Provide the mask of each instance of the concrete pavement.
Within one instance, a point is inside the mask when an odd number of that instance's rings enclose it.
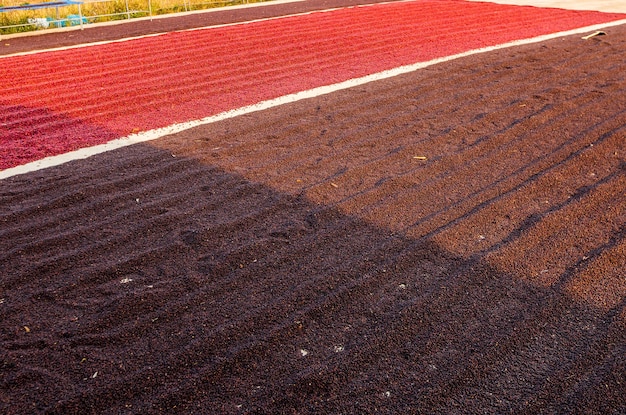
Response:
[[[605,12],[609,12],[626,13],[626,0],[491,0],[488,2],[513,5],[526,5],[540,7],[549,7],[576,10],[593,10]],[[470,1],[486,1],[484,0],[467,0]]]

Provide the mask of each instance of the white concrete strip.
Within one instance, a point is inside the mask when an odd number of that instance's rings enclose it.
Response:
[[[82,149],[56,156],[49,157],[19,166],[0,171],[0,180],[14,176],[24,174],[59,165],[72,161],[83,159],[99,154],[135,144],[151,141],[197,127],[294,102],[327,94],[365,84],[413,72],[434,65],[477,54],[518,46],[541,42],[555,38],[591,32],[601,29],[626,24],[626,19],[617,21],[599,24],[571,30],[525,39],[473,50],[428,61],[400,67],[330,85],[319,87],[261,102],[200,119],[142,132],[108,142],[108,143]]]
[[[610,13],[626,13],[626,0],[466,0],[469,1],[478,1],[511,5],[532,6],[547,8],[555,8],[575,10],[598,11]]]
[[[28,51],[4,55],[0,55],[0,59],[21,56],[25,56],[50,52],[84,48],[109,44],[120,43],[141,39],[166,35],[172,33],[181,33],[235,26],[282,19],[307,15],[318,13],[325,13],[344,9],[366,7],[377,5],[393,3],[416,1],[414,0],[401,0],[399,1],[394,1],[366,4],[336,8],[325,9],[264,18],[245,21],[193,28],[174,31],[163,32],[137,36],[113,40],[109,40],[52,48]],[[264,3],[252,3],[255,4],[266,4]]]

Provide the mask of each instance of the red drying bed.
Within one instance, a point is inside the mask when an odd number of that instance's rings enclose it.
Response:
[[[45,157],[104,142],[136,132],[200,118],[238,107],[323,85],[330,84],[392,68],[478,48],[623,18],[625,15],[510,6],[449,0],[423,0],[350,8],[225,27],[173,33],[118,43],[1,59],[0,69],[0,170]]]

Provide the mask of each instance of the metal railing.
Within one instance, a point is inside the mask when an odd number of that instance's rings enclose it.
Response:
[[[101,3],[112,3],[116,0],[86,0],[82,1],[72,0],[58,0],[31,4],[28,3],[19,5],[0,7],[0,14],[5,15],[13,13],[21,13],[31,10],[37,10],[54,9],[55,13],[54,17],[49,16],[43,17],[30,17],[24,22],[10,24],[3,24],[0,21],[0,35],[10,33],[52,28],[60,27],[77,26],[83,27],[84,25],[99,19],[107,18],[110,19],[122,16],[127,19],[131,19],[133,15],[142,14],[152,16],[152,7],[151,0],[147,0],[147,10],[137,9],[131,8],[128,0],[124,0],[123,5],[123,10],[110,13],[98,13],[100,12],[89,13],[91,6]],[[65,17],[61,17],[60,9],[64,9],[69,10]],[[10,22],[10,17],[3,19],[5,23]],[[11,30],[20,28],[25,30]]]

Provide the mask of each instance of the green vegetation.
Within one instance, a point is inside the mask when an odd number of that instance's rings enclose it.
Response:
[[[246,3],[258,2],[266,0],[150,0],[150,4],[147,0],[87,0],[82,5],[83,24],[86,24],[148,16],[151,8],[152,15],[159,15],[212,8]],[[79,25],[81,21],[78,17],[79,10],[77,5],[46,9],[11,11],[0,13],[0,34],[5,34]],[[32,3],[21,3],[17,0],[5,0],[0,7],[6,7],[20,5],[27,5]]]

